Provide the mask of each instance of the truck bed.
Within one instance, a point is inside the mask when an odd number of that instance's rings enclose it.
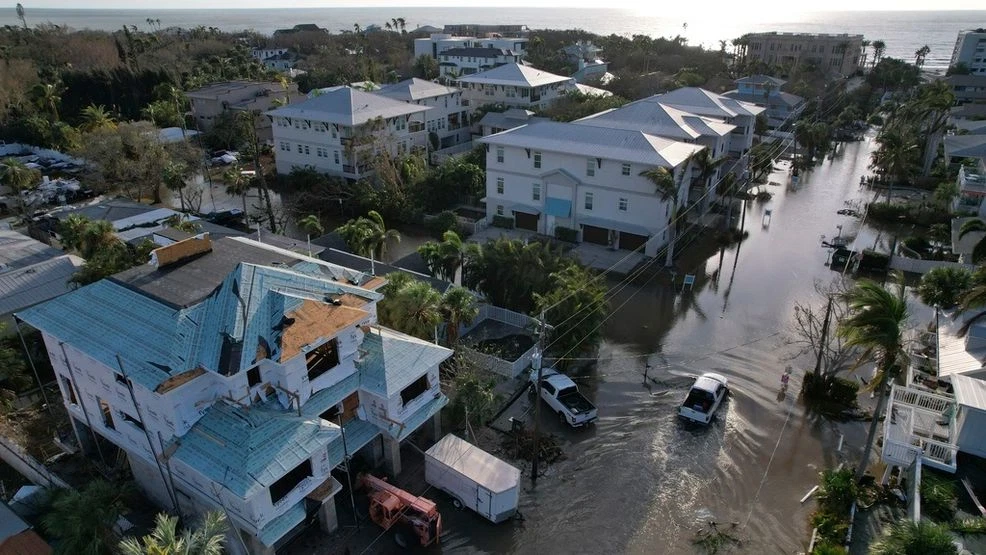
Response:
[[[590,412],[596,408],[590,401],[577,391],[570,392],[564,392],[557,398],[564,406],[570,410],[573,415],[579,415]]]

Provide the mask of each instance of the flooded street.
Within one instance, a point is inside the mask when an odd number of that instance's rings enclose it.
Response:
[[[594,428],[575,432],[563,429],[554,418],[545,418],[545,428],[563,438],[567,460],[551,466],[532,491],[526,469],[521,504],[525,522],[494,527],[471,515],[448,514],[442,551],[456,553],[701,553],[693,544],[694,532],[714,520],[740,540],[733,552],[796,553],[805,549],[809,533],[806,520],[815,504],[798,501],[816,481],[818,470],[858,458],[866,431],[861,423],[834,424],[806,413],[795,399],[802,371],[811,361],[791,361],[790,327],[795,301],[823,303],[814,286],[816,279],[828,282],[837,275],[825,265],[828,251],[820,247],[820,236],[835,237],[839,223],[845,236],[858,234],[859,220],[835,214],[849,200],[873,196],[858,185],[866,170],[873,134],[863,142],[840,145],[837,155],[804,176],[796,189],[787,186],[786,163],[770,179],[785,185],[768,187],[775,197],[766,203],[749,202],[745,227],[751,234],[744,242],[708,259],[692,271],[699,276],[694,294],[678,295],[666,285],[625,286],[612,279],[613,309],[596,369],[587,371],[578,383],[599,408],[600,419]],[[710,429],[694,429],[677,420],[676,411],[692,380],[683,376],[713,369],[729,377],[732,393]],[[786,396],[780,396],[780,375],[789,363],[797,367]],[[647,361],[658,384],[642,386],[642,374]],[[863,229],[859,243],[871,247],[876,233]],[[845,447],[836,452],[840,434],[845,434]],[[766,209],[772,212],[769,225],[763,226]]]

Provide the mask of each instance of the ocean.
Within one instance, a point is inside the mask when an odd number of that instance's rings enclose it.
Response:
[[[424,25],[441,26],[454,23],[523,24],[532,29],[582,29],[600,34],[668,36],[683,35],[692,44],[718,50],[720,40],[729,40],[748,32],[766,31],[863,34],[868,40],[883,40],[887,45],[886,55],[913,61],[915,51],[925,44],[932,50],[926,61],[926,69],[941,70],[947,67],[959,30],[986,26],[986,11],[801,12],[793,10],[782,13],[700,13],[667,17],[656,4],[652,10],[529,8],[324,8],[214,10],[182,10],[27,9],[28,24],[48,22],[80,29],[116,30],[127,24],[148,29],[147,18],[160,20],[162,27],[214,26],[228,31],[250,29],[266,34],[301,23],[314,23],[333,32],[352,28],[354,23],[364,26],[375,23],[380,25],[396,17],[404,17],[408,30]],[[0,13],[0,25],[19,25],[14,9],[5,7]]]

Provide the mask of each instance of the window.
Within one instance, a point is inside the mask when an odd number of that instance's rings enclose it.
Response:
[[[620,197],[618,201],[618,210],[621,211],[626,212],[628,209],[628,198],[624,198]]]
[[[586,175],[591,177],[595,175],[596,164],[595,160],[591,159],[587,159],[586,164]]]
[[[541,201],[541,185],[537,183],[532,185],[532,200],[537,201]]]
[[[502,205],[497,205],[496,211],[496,215],[500,216],[504,216],[504,206]]]
[[[584,209],[590,212],[593,208],[593,193],[589,192],[585,192]]]
[[[334,124],[329,124],[331,129],[331,134],[332,138],[337,138],[337,132],[336,128]]]
[[[261,383],[261,377],[260,370],[259,366],[251,369],[247,371],[248,382],[248,386],[251,387],[255,386]]]
[[[109,404],[105,401],[98,397],[97,398],[98,404],[102,417],[104,425],[106,428],[115,430],[115,428],[112,416],[112,410]]]
[[[402,404],[406,406],[411,402],[427,391],[430,387],[428,382],[427,375],[423,375],[401,391]]]
[[[310,150],[308,145],[306,145],[302,148],[304,149],[304,154],[306,155],[310,155]]]
[[[549,393],[549,395],[554,395],[555,393],[555,389],[553,385],[547,381],[546,380],[542,380],[541,384],[541,388]]]
[[[122,411],[119,413],[123,420],[140,429],[141,430],[145,429],[144,425],[137,419]]]
[[[318,416],[322,419],[331,422],[335,422],[340,412],[340,407],[338,404],[330,407],[325,411]]]
[[[67,399],[70,403],[74,405],[78,405],[76,394],[71,381],[68,377],[61,376],[63,388],[67,395]]]
[[[496,152],[497,162],[499,163],[503,163],[504,161],[504,148],[502,147],[498,147],[496,148]]]
[[[340,162],[340,155],[339,151],[334,151],[334,162],[335,164],[339,164]]]
[[[533,161],[534,159],[534,168],[538,169],[542,167],[542,155],[540,152],[536,152],[535,151]]]
[[[297,151],[300,155],[303,151],[303,148],[301,144],[297,144],[296,147],[297,147]]]
[[[498,177],[496,181],[496,190],[498,195],[503,195],[504,193],[504,178],[500,177]]]
[[[631,174],[631,164],[627,163],[623,163],[622,166],[621,170],[621,174],[625,176],[630,176]]]
[[[281,500],[304,480],[313,475],[313,472],[310,459],[306,459],[296,467],[275,482],[270,486],[269,491],[272,503],[276,504]]]
[[[308,376],[310,380],[314,379],[330,370],[339,364],[338,343],[338,339],[334,338],[311,351],[306,355],[306,363],[308,370]]]

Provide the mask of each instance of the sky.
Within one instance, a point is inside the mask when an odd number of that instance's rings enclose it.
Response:
[[[196,9],[219,8],[225,9],[246,8],[270,8],[275,6],[280,8],[379,7],[491,7],[487,0],[282,0],[273,4],[268,0],[186,0],[170,3],[153,0],[27,0],[22,3],[28,10],[32,8],[95,9],[147,9],[160,10],[168,8]],[[981,0],[941,0],[934,2],[923,0],[871,0],[864,2],[857,0],[827,0],[814,3],[817,10],[833,11],[921,10],[982,10],[986,4]],[[603,3],[596,0],[500,0],[495,4],[502,6],[588,8],[599,7],[645,11],[659,10],[665,13],[670,11],[667,5],[658,7],[650,0],[613,0]],[[743,10],[769,10],[806,11],[803,4],[794,9],[790,0],[748,0],[740,5]],[[704,0],[701,4],[701,10],[727,11],[737,9],[737,3],[733,0]],[[683,10],[697,11],[695,6],[682,6]]]

